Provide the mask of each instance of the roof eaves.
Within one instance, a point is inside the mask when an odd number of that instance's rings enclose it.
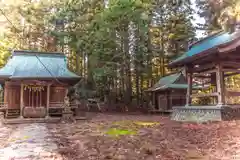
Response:
[[[187,52],[175,60],[169,63],[168,67],[172,68],[182,66],[183,64],[181,63],[187,63],[195,59],[203,57],[210,54],[215,53],[213,52],[217,53],[219,52],[219,48],[233,43],[239,40],[240,38],[240,32],[237,32],[235,36],[234,36],[235,38],[231,40],[226,42],[213,47],[206,50],[190,56],[186,55],[189,52]],[[208,38],[210,37],[206,37],[205,41]],[[186,56],[185,59],[183,56],[185,55]],[[213,35],[215,36],[218,34]],[[213,37],[212,35],[211,38]],[[183,58],[181,58],[182,56]]]
[[[12,53],[12,55],[34,55],[38,54],[45,55],[51,55],[49,56],[54,55],[64,55],[64,53],[58,52],[42,52],[38,51],[24,50],[13,50]]]
[[[198,54],[184,58],[185,59],[179,59],[181,60],[176,59],[175,61],[169,63],[168,66],[168,67],[172,68],[176,67],[180,67],[184,65],[183,63],[189,63],[194,60],[196,60],[203,57],[210,55],[208,54],[216,53],[218,52],[218,48],[216,47],[212,48],[211,48],[203,52],[199,52],[202,54]]]

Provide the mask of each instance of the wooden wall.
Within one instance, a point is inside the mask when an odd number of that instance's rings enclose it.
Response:
[[[171,108],[174,106],[185,106],[186,102],[186,98],[187,90],[185,89],[175,89],[174,91],[173,89],[170,95],[170,101],[171,101],[170,103],[172,107]]]
[[[156,92],[156,97],[155,108],[162,111],[172,110],[172,107],[177,106],[185,106],[186,102],[186,89],[172,89],[174,90],[170,90],[161,92]]]
[[[21,88],[20,84],[19,84],[12,82],[5,82],[4,91],[4,103],[8,103],[8,108],[13,109],[20,109],[20,92]]]
[[[67,88],[62,86],[51,86],[50,91],[50,102],[64,102],[64,98],[66,94]]]
[[[20,101],[21,87],[20,82],[5,82],[4,89],[4,103],[7,103],[10,109],[20,109]],[[57,85],[54,85],[50,86],[50,95],[49,99],[50,103],[53,102],[64,102],[64,98],[66,94],[67,88],[67,87]],[[29,93],[28,89],[26,90],[24,90],[24,106],[39,106],[40,104],[40,99],[36,100],[36,98],[34,102],[30,101],[32,99],[28,99],[32,97],[32,96],[36,97],[36,93],[29,95]],[[41,106],[46,106],[47,104],[47,86],[45,86],[44,89],[44,91],[42,91],[41,96],[42,101],[41,102]],[[37,96],[40,97],[40,95]]]

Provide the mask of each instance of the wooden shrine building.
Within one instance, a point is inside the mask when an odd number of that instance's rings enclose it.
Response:
[[[187,84],[186,78],[182,72],[178,72],[178,73],[171,74],[161,78],[155,85],[146,91],[151,93],[152,100],[151,98],[152,111],[155,112],[171,112],[172,110],[172,106],[184,106],[186,101],[186,97],[187,89],[188,85]],[[196,86],[193,88],[197,88]]]
[[[238,118],[240,115],[239,111],[240,105],[236,104],[230,103],[229,98],[232,97],[240,96],[240,90],[235,86],[229,87],[226,83],[227,78],[240,73],[240,31],[236,29],[236,31],[232,33],[221,31],[211,35],[191,45],[189,50],[184,54],[169,64],[169,67],[173,68],[180,67],[185,67],[186,72],[187,76],[188,87],[186,97],[186,103],[185,107],[174,107],[172,115],[172,119],[182,121],[216,121],[234,118]],[[212,88],[211,91],[201,94],[194,94],[192,86],[194,78],[198,78],[204,79],[205,84],[209,83]],[[212,104],[204,105],[204,106],[193,104],[192,99],[195,98],[206,98],[206,97],[215,99],[216,103]]]
[[[51,53],[15,50],[5,66],[0,69],[0,82],[2,86],[3,90],[2,95],[3,100],[0,106],[1,111],[5,112],[5,118],[44,118],[56,115],[57,114],[61,114],[63,107],[64,98],[66,94],[68,87],[73,85],[77,83],[80,79],[80,77],[71,72],[67,68],[67,61],[65,55],[60,53]],[[70,106],[76,109],[76,105],[72,102]]]

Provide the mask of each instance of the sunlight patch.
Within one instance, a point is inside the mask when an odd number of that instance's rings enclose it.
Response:
[[[137,121],[139,122],[134,122],[134,124],[141,126],[153,126],[161,124],[158,122],[145,122]]]
[[[111,128],[105,133],[108,135],[116,137],[120,136],[129,135],[135,135],[136,133],[136,131],[124,129]]]

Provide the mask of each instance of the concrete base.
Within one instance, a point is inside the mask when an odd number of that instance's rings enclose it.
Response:
[[[240,118],[240,109],[239,107],[225,106],[188,106],[186,107],[173,107],[173,111],[171,115],[171,119],[177,121],[200,122],[215,121],[231,120],[238,119]]]

